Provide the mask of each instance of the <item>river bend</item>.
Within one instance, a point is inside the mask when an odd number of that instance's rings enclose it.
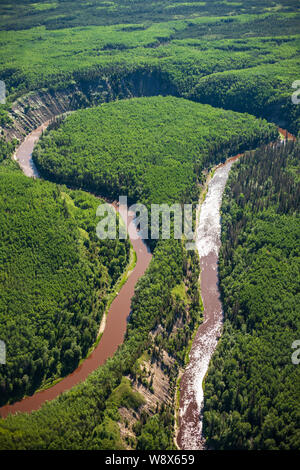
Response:
[[[113,301],[108,312],[102,336],[98,344],[88,358],[84,360],[78,368],[59,382],[46,390],[40,391],[11,405],[6,405],[0,408],[0,416],[4,418],[10,414],[14,414],[18,412],[30,412],[38,409],[47,401],[55,399],[62,393],[70,389],[87,378],[90,373],[100,366],[104,364],[107,359],[112,356],[123,342],[127,326],[127,321],[130,314],[131,302],[136,284],[139,279],[145,272],[152,258],[150,251],[138,234],[133,222],[133,213],[128,212],[129,237],[137,256],[137,262],[128,279],[121,289],[119,293]],[[39,177],[37,169],[32,159],[32,154],[34,146],[49,123],[49,121],[43,124],[29,134],[16,151],[14,155],[14,159],[19,162],[21,168],[28,177]]]

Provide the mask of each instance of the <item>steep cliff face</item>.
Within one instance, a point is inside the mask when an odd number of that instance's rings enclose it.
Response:
[[[84,78],[81,77],[72,83],[67,85],[65,89],[51,90],[43,90],[29,93],[20,98],[12,105],[12,109],[10,115],[14,123],[7,127],[3,128],[4,134],[8,140],[16,138],[22,141],[28,133],[46,121],[68,111],[72,111],[81,108],[98,105],[104,102],[134,97],[160,95],[177,95],[176,87],[172,83],[167,74],[155,69],[151,70],[141,68],[132,72],[100,76],[96,74],[94,77]]]
[[[12,106],[12,110],[10,114],[13,121],[13,125],[3,129],[7,139],[18,138],[21,142],[27,134],[44,122],[58,115],[77,108],[80,107],[80,102],[77,97],[78,93],[75,86],[64,90],[54,92],[44,91],[40,91],[36,93],[30,93],[17,100]]]

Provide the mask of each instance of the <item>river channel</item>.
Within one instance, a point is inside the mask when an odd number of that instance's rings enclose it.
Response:
[[[128,318],[130,314],[131,302],[136,284],[139,279],[145,272],[151,260],[152,256],[146,245],[139,235],[133,221],[134,214],[129,211],[127,223],[129,227],[129,237],[132,245],[137,257],[136,265],[130,274],[128,279],[110,306],[101,338],[98,344],[91,354],[82,363],[74,372],[64,378],[59,382],[46,390],[40,391],[11,405],[6,405],[0,408],[0,415],[4,418],[9,414],[14,414],[17,412],[29,412],[39,409],[45,401],[52,400],[87,378],[89,374],[97,368],[105,363],[105,361],[115,353],[119,345],[123,343]],[[50,122],[46,122],[30,133],[16,151],[13,158],[18,162],[25,175],[31,177],[38,178],[39,174],[35,165],[32,159],[32,154],[34,146]]]

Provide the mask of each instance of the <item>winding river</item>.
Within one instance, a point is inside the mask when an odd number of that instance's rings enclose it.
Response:
[[[205,449],[205,440],[202,434],[203,381],[207,372],[210,360],[222,331],[223,315],[218,283],[218,256],[221,243],[220,237],[221,231],[220,210],[223,192],[233,163],[241,155],[236,155],[217,167],[213,176],[208,182],[206,197],[201,207],[196,239],[196,244],[200,259],[201,271],[200,285],[204,311],[204,321],[199,327],[192,345],[189,357],[189,363],[181,377],[180,390],[179,428],[176,438],[178,447],[183,450],[196,450]],[[123,341],[130,309],[131,300],[136,283],[144,273],[151,260],[151,254],[142,240],[136,236],[138,232],[134,229],[129,235],[134,249],[137,255],[137,263],[129,278],[112,303],[105,322],[100,326],[103,334],[99,343],[90,356],[71,374],[49,389],[41,391],[14,404],[0,408],[0,416],[5,417],[10,413],[23,412],[30,412],[39,408],[45,402],[53,399],[80,382],[86,379],[90,373],[105,362],[107,358],[112,356]],[[34,145],[48,125],[47,121],[28,135],[24,141],[17,150],[14,157],[19,163],[24,173],[30,177],[40,177],[31,157]],[[129,222],[133,221],[133,215],[129,211]]]
[[[113,301],[108,312],[102,336],[98,344],[88,358],[84,360],[80,366],[72,373],[53,386],[45,390],[36,392],[34,395],[27,397],[11,405],[6,405],[0,408],[0,416],[4,418],[10,414],[14,414],[17,412],[29,412],[39,409],[44,402],[52,400],[65,391],[70,389],[80,382],[85,380],[91,372],[101,365],[105,363],[106,359],[112,356],[123,341],[131,306],[131,301],[136,283],[146,270],[151,260],[152,256],[146,245],[139,236],[133,222],[133,214],[129,210],[128,215],[128,222],[130,239],[137,256],[137,262],[128,279],[121,289],[119,293]],[[18,148],[14,155],[14,159],[18,161],[25,175],[37,178],[39,175],[32,159],[32,152],[35,144],[49,124],[49,121],[45,123],[30,133]]]
[[[232,164],[239,156],[230,159],[223,165],[219,165],[208,184],[206,197],[201,206],[200,216],[196,234],[196,244],[200,259],[201,274],[200,281],[201,294],[204,310],[204,321],[198,329],[189,356],[189,363],[181,377],[180,388],[179,431],[177,437],[177,443],[180,449],[198,450],[205,448],[205,442],[202,436],[202,423],[201,410],[204,398],[202,384],[212,355],[215,349],[222,330],[223,315],[218,286],[218,256],[221,243],[220,237],[221,233],[220,212],[223,193]]]

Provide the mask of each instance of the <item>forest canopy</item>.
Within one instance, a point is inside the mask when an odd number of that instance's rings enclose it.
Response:
[[[85,356],[96,338],[108,293],[128,263],[129,243],[116,240],[98,240],[95,227],[97,223],[96,212],[100,200],[93,196],[79,191],[72,191],[47,182],[29,179],[20,172],[0,164],[0,279],[0,338],[5,341],[7,349],[7,365],[1,365],[0,378],[1,404],[20,398],[25,394],[31,394],[39,387],[71,372]]]
[[[100,85],[109,83],[108,90],[113,91],[125,83],[125,90],[116,92],[119,98],[132,96],[131,86],[136,86],[138,80],[147,81],[146,77],[138,78],[137,71],[147,76],[155,71],[160,81],[152,80],[150,94],[168,93],[242,112],[249,112],[276,122],[284,121],[289,128],[295,132],[299,130],[299,107],[291,106],[292,83],[298,78],[299,64],[299,6],[297,0],[285,0],[279,3],[268,0],[246,0],[242,2],[216,1],[182,3],[172,0],[154,1],[150,0],[103,2],[62,1],[30,3],[21,0],[14,4],[6,3],[0,5],[0,79],[5,81],[9,107],[16,98],[30,91],[35,93],[46,90],[71,91],[73,97],[86,92],[91,84],[100,88],[89,104],[98,104],[109,99],[107,89],[104,93]],[[138,84],[133,95],[138,96],[145,94],[145,84]],[[207,99],[203,91],[209,84],[209,94]],[[203,81],[204,76],[209,78],[209,82]],[[78,106],[85,105],[83,99]],[[133,75],[128,82],[128,74]]]
[[[109,293],[128,262],[129,242],[99,241],[95,236],[97,199],[82,189],[113,199],[125,192],[131,202],[197,202],[206,172],[227,157],[278,139],[274,123],[296,134],[300,127],[300,107],[292,103],[293,83],[299,79],[299,0],[213,0],[184,2],[180,0],[39,0],[6,0],[0,4],[0,78],[6,84],[6,103],[0,106],[0,338],[8,338],[8,367],[0,365],[1,404],[30,393],[73,370],[94,342]],[[225,195],[222,212],[222,247],[220,259],[220,282],[226,319],[223,337],[212,360],[205,385],[204,431],[209,447],[217,449],[299,449],[299,371],[291,361],[291,345],[299,331],[299,144],[268,147],[248,155],[234,168]],[[152,247],[154,256],[147,271],[136,286],[126,336],[116,354],[89,376],[87,380],[31,414],[20,414],[0,421],[0,449],[172,449],[174,445],[174,416],[176,384],[180,367],[184,367],[192,335],[202,320],[199,292],[199,260],[194,252],[187,252],[181,240],[160,240]],[[10,158],[19,139],[52,116],[76,109],[75,113],[51,126],[35,149],[34,158],[43,176],[53,182],[27,180]],[[167,396],[155,387],[161,381]]]
[[[44,177],[66,184],[75,184],[79,187],[116,199],[121,195],[127,195],[130,201],[137,201],[149,204],[166,202],[171,203],[193,202],[197,200],[198,188],[203,168],[221,161],[246,149],[255,148],[260,144],[276,139],[278,133],[275,126],[246,114],[240,114],[196,103],[180,98],[159,96],[148,98],[138,98],[105,104],[99,107],[78,111],[67,117],[59,128],[50,132],[40,140],[34,152],[33,158]]]

